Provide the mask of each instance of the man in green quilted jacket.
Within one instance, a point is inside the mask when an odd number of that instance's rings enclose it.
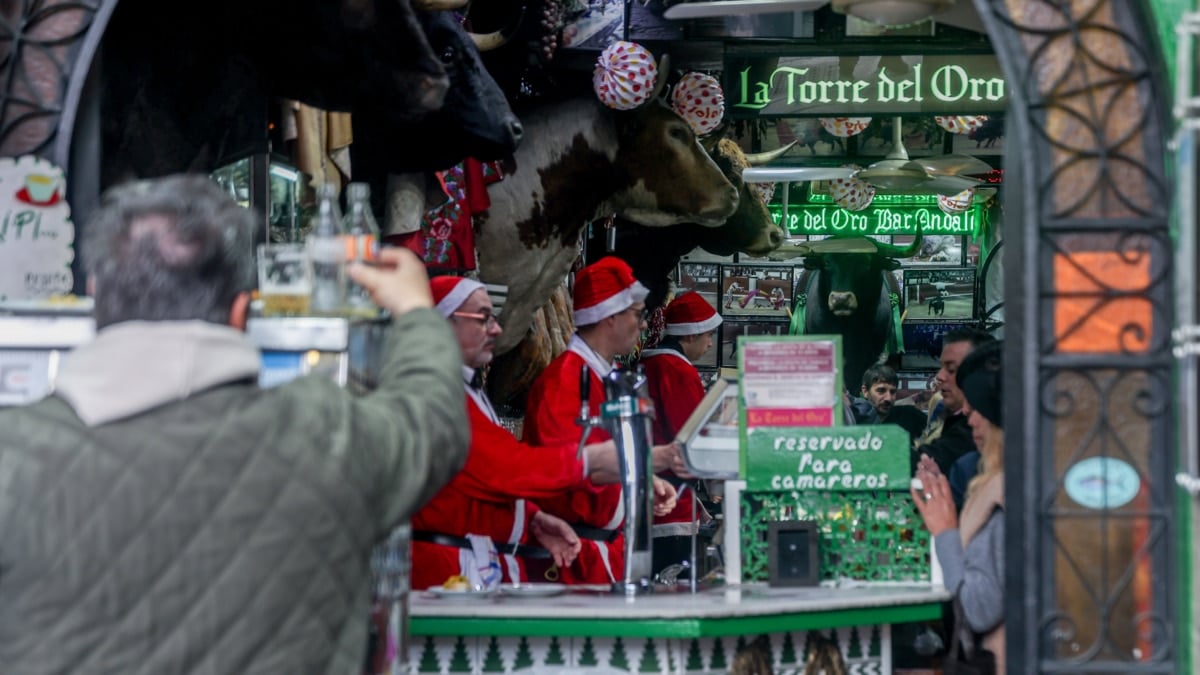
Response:
[[[434,311],[424,266],[407,250],[384,251],[379,266],[349,271],[392,316],[376,391],[357,398],[322,377],[306,377],[266,391],[256,385],[261,355],[242,331],[254,275],[251,238],[256,219],[203,176],[174,176],[110,190],[82,234],[82,253],[95,299],[96,339],[63,359],[52,395],[27,407],[0,410],[0,672],[10,675],[33,673],[122,673],[302,674],[362,672],[366,638],[371,547],[446,484],[465,459],[468,437],[459,349],[445,321]]]

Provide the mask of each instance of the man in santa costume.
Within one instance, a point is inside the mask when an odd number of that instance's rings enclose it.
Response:
[[[704,397],[705,390],[698,371],[693,364],[713,347],[715,329],[722,323],[722,318],[702,296],[690,290],[679,295],[665,307],[665,337],[656,348],[642,351],[640,361],[648,380],[648,393],[655,406],[656,416],[652,427],[654,443],[670,443]],[[693,532],[692,506],[695,484],[669,470],[659,474],[675,485],[678,492],[678,504],[672,512],[654,519],[652,530],[653,542],[653,566],[655,574],[670,565],[689,559],[691,547],[690,537]],[[708,514],[697,504],[699,517],[706,518]]]
[[[577,272],[573,291],[574,319],[577,329],[564,352],[552,361],[535,381],[529,393],[524,428],[526,440],[537,445],[579,444],[583,429],[576,423],[581,407],[580,375],[583,365],[591,372],[588,396],[591,416],[597,416],[606,397],[602,379],[613,370],[615,357],[633,352],[646,321],[644,300],[649,291],[634,278],[631,268],[619,258],[608,256]],[[557,566],[560,577],[565,583],[592,584],[611,584],[624,577],[623,538],[624,505],[620,485],[599,485],[593,479],[554,499],[539,499],[539,505],[545,510],[568,521],[583,541],[579,556],[568,566]],[[665,482],[655,477],[656,515],[666,514],[675,507],[674,490]],[[678,456],[678,446],[670,444],[653,447],[654,471],[662,471]],[[588,442],[608,441],[609,435],[600,429],[591,430]]]
[[[413,517],[412,587],[420,589],[442,585],[452,574],[467,577],[472,586],[495,587],[502,583],[528,580],[523,567],[529,558],[545,559],[561,566],[569,565],[580,549],[580,540],[564,521],[538,509],[533,500],[558,496],[574,487],[585,485],[589,476],[597,482],[612,482],[620,479],[614,442],[610,441],[587,445],[582,458],[577,457],[577,442],[567,441],[535,447],[519,442],[500,423],[485,393],[480,389],[479,370],[490,363],[501,328],[494,315],[492,303],[482,283],[470,279],[444,276],[430,280],[437,311],[449,320],[461,350],[471,439],[467,461],[462,471]]]

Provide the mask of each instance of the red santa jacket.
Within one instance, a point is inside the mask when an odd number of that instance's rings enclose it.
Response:
[[[661,348],[642,351],[640,362],[647,377],[648,393],[655,406],[655,420],[652,426],[654,444],[670,443],[704,397],[705,391],[697,369],[681,352],[671,348]],[[678,486],[678,499],[676,507],[672,512],[654,519],[653,535],[657,537],[690,534],[687,524],[692,522],[690,497],[688,484]],[[673,525],[684,523],[683,529]]]
[[[535,381],[529,393],[524,428],[525,441],[535,445],[578,444],[583,429],[576,424],[582,399],[579,385],[581,368],[586,363],[591,371],[589,394],[590,415],[597,415],[605,398],[601,377],[611,370],[612,364],[606,363],[576,335],[571,338],[567,350],[549,364]],[[560,571],[560,578],[564,583],[607,584],[624,577],[623,538],[619,533],[625,516],[620,485],[597,486],[588,480],[557,497],[537,500],[541,508],[573,525],[580,525],[617,532],[612,540],[605,542],[584,538],[580,554],[570,568]],[[590,433],[588,443],[608,441],[609,435],[598,428]]]
[[[574,486],[585,483],[583,462],[576,458],[576,444],[568,442],[536,447],[518,441],[509,431],[498,424],[490,405],[482,395],[468,387],[468,409],[471,437],[468,459],[462,471],[412,518],[412,530],[462,537],[469,533],[490,536],[503,555],[506,544],[528,542],[527,523],[538,508],[532,503],[523,501],[555,497]],[[418,589],[440,585],[451,575],[460,574],[459,548],[422,541],[413,541],[412,587]],[[503,572],[506,581],[527,580],[523,559],[504,554]]]

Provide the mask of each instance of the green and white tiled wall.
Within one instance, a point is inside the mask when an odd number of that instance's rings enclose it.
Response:
[[[412,639],[410,673],[467,673],[481,675],[488,673],[520,673],[524,675],[559,675],[621,673],[660,673],[666,675],[712,675],[729,672],[741,650],[758,635],[679,639],[632,637],[502,637],[416,636]],[[832,630],[773,633],[766,636],[775,675],[801,675],[816,637],[835,638],[849,674],[884,675],[890,671],[890,632],[888,626],[861,626]]]

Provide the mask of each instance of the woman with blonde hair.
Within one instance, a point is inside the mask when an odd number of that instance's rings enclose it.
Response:
[[[934,461],[923,455],[917,471],[920,487],[914,486],[912,492],[916,506],[934,540],[946,587],[955,597],[955,629],[959,631],[968,661],[986,671],[994,657],[994,673],[1004,673],[1004,529],[1004,447],[1001,386],[1001,343],[995,342],[979,346],[964,359],[956,374],[956,382],[966,401],[963,412],[967,414],[974,441],[981,454],[978,475],[969,483],[966,501],[961,514],[957,514],[948,482]],[[957,660],[957,654],[951,654],[948,660]]]

